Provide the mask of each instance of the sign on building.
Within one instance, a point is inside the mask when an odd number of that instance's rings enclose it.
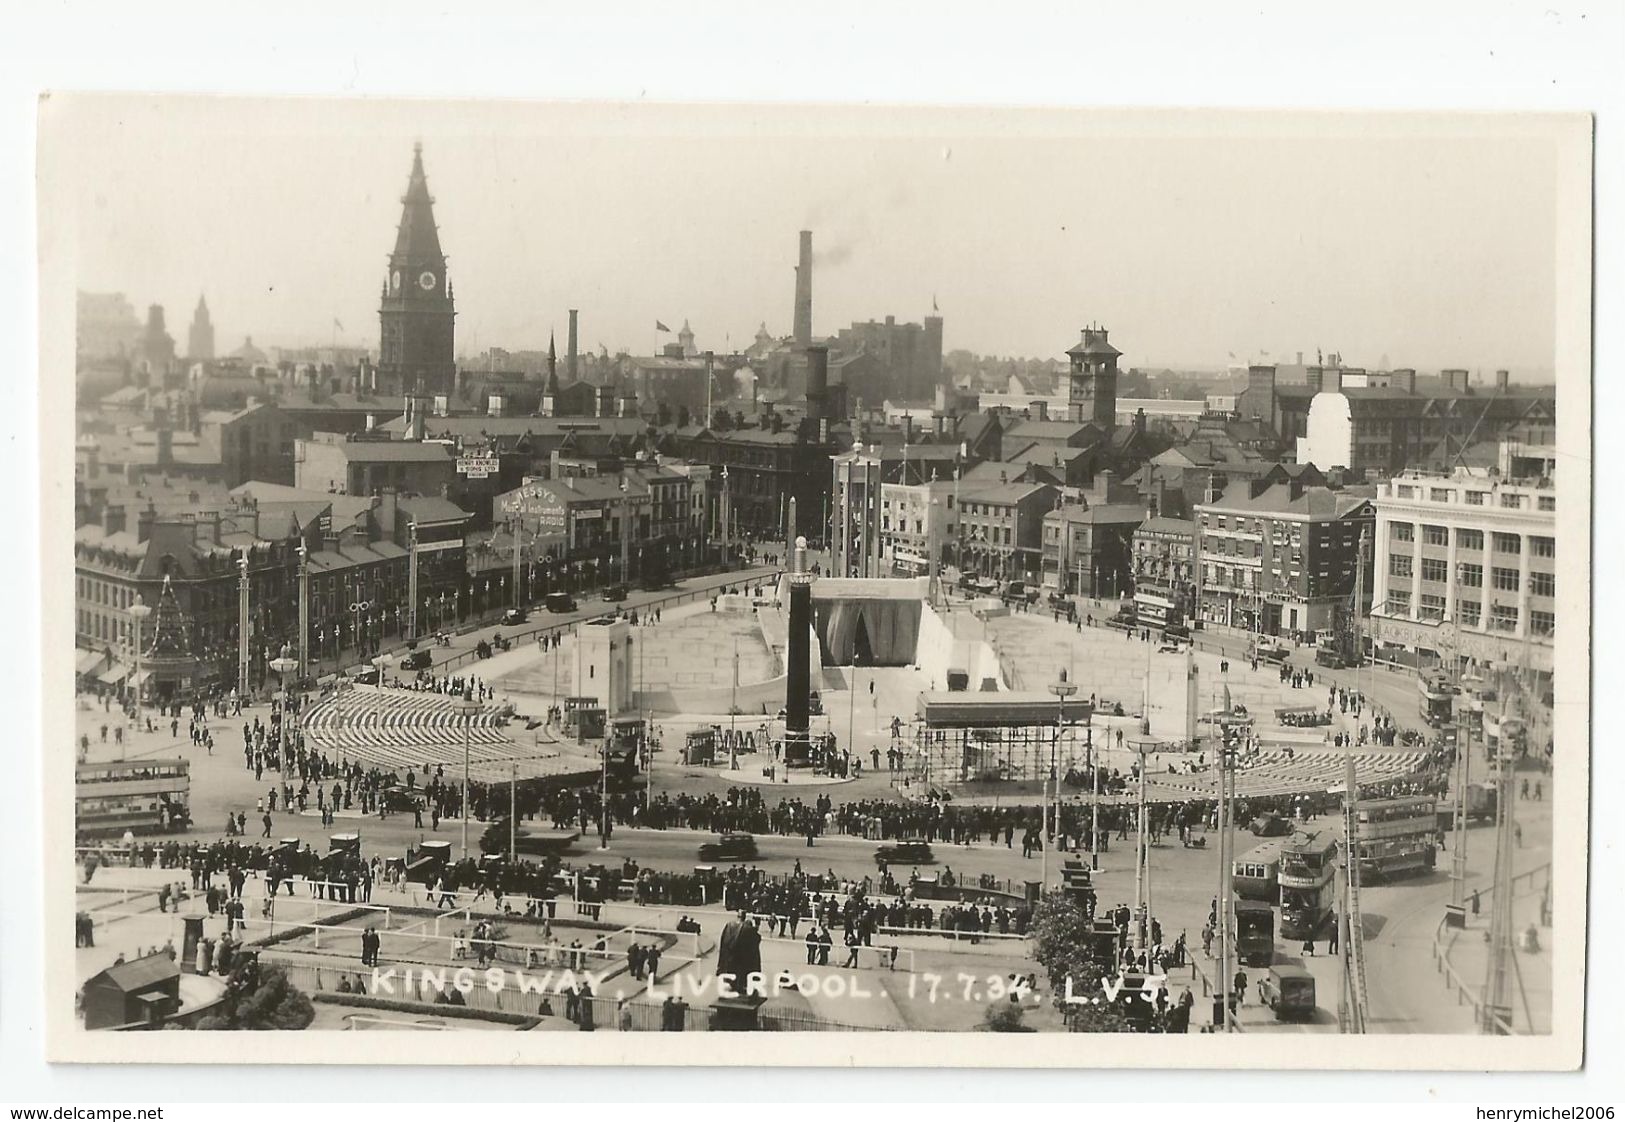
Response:
[[[492,456],[467,456],[456,459],[456,470],[470,479],[485,479],[498,474],[500,466],[499,458]]]

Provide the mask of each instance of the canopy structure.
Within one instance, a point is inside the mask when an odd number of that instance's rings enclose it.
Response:
[[[1062,777],[1083,771],[1091,752],[1093,704],[1071,697],[1063,703],[1052,695],[1022,692],[930,692],[920,694],[912,753],[905,766],[908,784],[926,794],[933,791],[956,790],[985,794],[1036,795],[1054,772]]]

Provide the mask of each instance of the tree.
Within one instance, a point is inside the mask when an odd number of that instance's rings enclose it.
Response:
[[[1036,1030],[1024,1023],[1024,1010],[1019,1004],[1010,1002],[1000,1002],[991,1005],[986,1009],[981,1027],[981,1031],[994,1032],[1032,1032]]]
[[[1080,907],[1064,892],[1051,892],[1042,899],[1035,909],[1031,926],[1035,944],[1035,957],[1047,972],[1054,1001],[1076,1032],[1130,1032],[1129,1022],[1116,1007],[1103,1001],[1095,1005],[1095,999],[1104,995],[1103,983],[1111,976],[1110,969],[1091,953],[1093,928]],[[1086,999],[1084,1004],[1067,1004],[1068,991],[1076,998]]]
[[[314,1007],[309,997],[290,982],[285,971],[276,965],[260,965],[253,955],[232,971],[222,1012],[202,1019],[196,1028],[206,1031],[232,1031],[299,1030],[308,1027],[315,1017]],[[247,982],[252,982],[252,988],[246,988]]]

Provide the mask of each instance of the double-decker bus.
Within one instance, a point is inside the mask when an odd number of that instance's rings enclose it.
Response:
[[[76,830],[81,835],[136,833],[182,830],[189,824],[189,761],[178,758],[160,759],[131,759],[77,764],[76,771]]]
[[[1233,888],[1237,896],[1244,900],[1261,901],[1273,906],[1279,903],[1279,852],[1283,839],[1276,838],[1266,841],[1235,860],[1232,869]]]
[[[1280,933],[1284,940],[1311,940],[1331,920],[1334,910],[1336,858],[1338,843],[1331,830],[1323,828],[1303,828],[1282,842],[1279,857],[1279,875],[1281,916]]]
[[[1430,797],[1413,796],[1360,802],[1357,814],[1357,834],[1353,848],[1362,879],[1380,879],[1433,868],[1435,863],[1438,822],[1436,800]]]
[[[1454,688],[1443,674],[1423,674],[1418,681],[1419,703],[1419,714],[1429,727],[1441,728],[1451,724],[1453,717]]]

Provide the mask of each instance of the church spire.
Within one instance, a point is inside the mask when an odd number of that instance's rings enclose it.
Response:
[[[547,365],[548,373],[545,388],[547,394],[554,395],[559,392],[559,386],[556,369],[556,355],[555,334],[550,331],[550,338]]]

